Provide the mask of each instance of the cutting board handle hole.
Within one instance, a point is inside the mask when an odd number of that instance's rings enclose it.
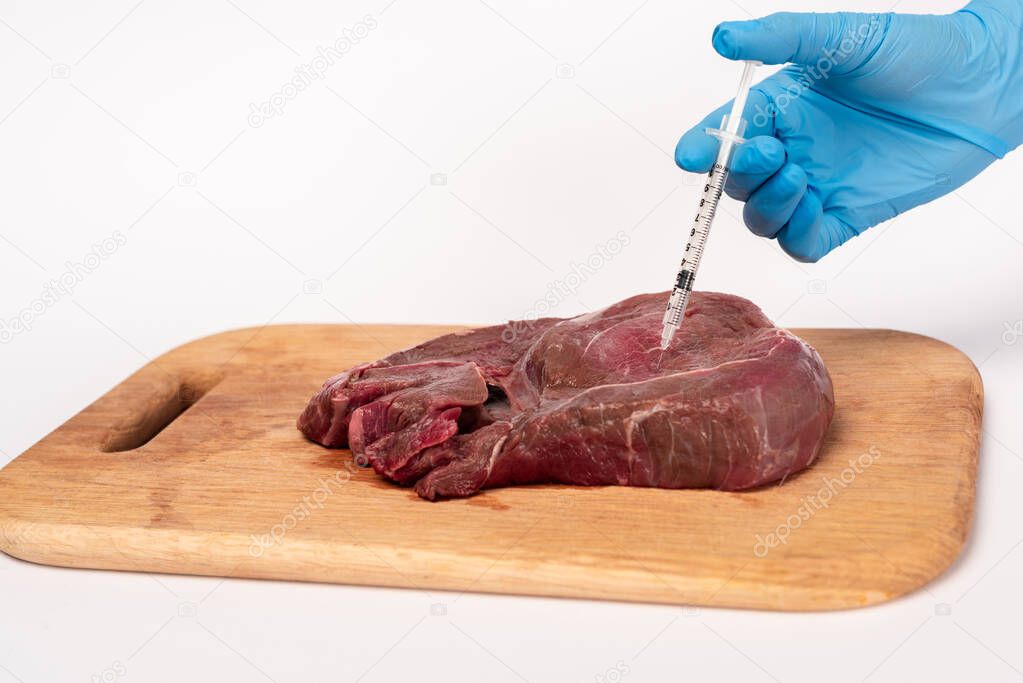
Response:
[[[148,391],[147,395],[139,396],[133,403],[133,410],[107,432],[100,447],[101,451],[109,453],[130,451],[145,445],[173,423],[176,419],[193,406],[220,382],[222,376],[218,374],[195,373],[143,387],[142,391]]]

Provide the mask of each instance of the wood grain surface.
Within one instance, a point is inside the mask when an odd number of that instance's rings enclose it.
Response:
[[[353,465],[348,451],[328,450],[305,440],[295,428],[295,418],[323,380],[338,371],[456,328],[451,327],[288,325],[234,331],[191,342],[145,366],[0,471],[0,549],[24,560],[62,566],[538,595],[793,610],[841,609],[886,601],[926,584],[950,565],[963,547],[972,519],[982,405],[981,379],[967,357],[945,343],[912,334],[874,330],[794,330],[821,352],[834,380],[838,412],[819,463],[781,485],[740,493],[601,487],[536,486],[491,490],[469,499],[430,503]]]

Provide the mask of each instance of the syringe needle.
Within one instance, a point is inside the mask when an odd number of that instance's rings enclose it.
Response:
[[[673,338],[677,328],[671,324],[667,324],[663,327],[660,345],[661,350],[667,350],[669,347]]]

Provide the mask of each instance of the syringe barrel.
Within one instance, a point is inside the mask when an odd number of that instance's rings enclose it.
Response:
[[[748,97],[754,71],[760,62],[746,61],[738,92],[730,113],[724,116],[720,129],[708,128],[706,132],[721,141],[716,161],[708,176],[700,201],[698,212],[691,226],[683,256],[663,319],[661,349],[667,348],[676,330],[681,324],[690,296],[712,223],[730,171],[732,157],[736,148],[744,142],[745,122],[742,117]]]

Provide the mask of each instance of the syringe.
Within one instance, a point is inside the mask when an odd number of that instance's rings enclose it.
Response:
[[[716,160],[708,176],[698,207],[698,212],[691,227],[684,253],[668,303],[663,322],[661,349],[666,350],[682,322],[713,220],[729,174],[732,156],[736,147],[746,142],[742,136],[746,122],[742,119],[754,72],[760,62],[746,60],[738,91],[729,114],[724,117],[720,129],[707,128],[706,132],[720,140],[720,146]]]

